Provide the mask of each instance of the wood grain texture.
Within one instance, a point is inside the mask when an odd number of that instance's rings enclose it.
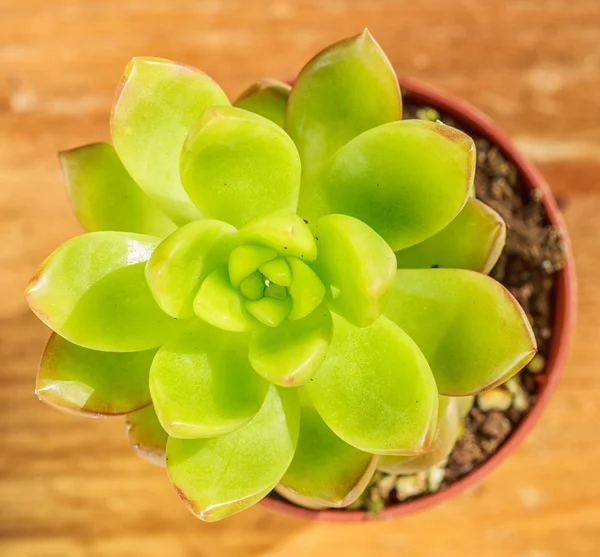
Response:
[[[600,259],[600,5],[598,0],[255,0],[45,0],[0,0],[0,539],[0,554],[7,557],[236,556],[377,556],[591,557],[600,554],[600,485],[598,481],[600,401],[600,291],[597,287]],[[356,525],[317,524],[280,517],[258,507],[216,525],[199,523],[181,504],[161,471],[137,459],[128,448],[121,420],[87,420],[64,415],[38,402],[33,393],[35,367],[48,332],[25,308],[21,292],[35,266],[60,243],[80,232],[62,186],[55,151],[108,137],[108,117],[114,86],[127,60],[134,55],[153,55],[180,60],[204,69],[233,96],[258,76],[293,77],[307,58],[332,41],[360,30],[367,25],[388,53],[398,72],[430,82],[470,101],[494,117],[539,166],[563,201],[572,236],[580,281],[579,328],[570,362],[554,399],[537,428],[515,454],[475,490],[427,512],[396,521]]]

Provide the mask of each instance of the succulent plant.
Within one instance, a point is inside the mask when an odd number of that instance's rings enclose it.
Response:
[[[445,458],[457,437],[460,406],[456,399],[489,389],[507,380],[531,359],[537,347],[524,312],[506,289],[486,275],[498,257],[504,242],[504,223],[494,211],[474,198],[475,146],[465,133],[437,122],[401,119],[401,97],[394,69],[367,31],[328,47],[306,65],[292,87],[275,80],[263,80],[248,89],[232,106],[218,85],[198,69],[157,58],[135,58],[126,69],[116,97],[111,120],[112,143],[97,143],[59,154],[74,211],[87,232],[66,242],[45,260],[27,287],[26,298],[33,312],[53,331],[40,364],[36,393],[45,402],[85,416],[126,415],[130,441],[140,455],[166,465],[171,481],[194,514],[210,522],[250,507],[274,489],[308,507],[345,507],[359,496],[377,467],[413,474]]]

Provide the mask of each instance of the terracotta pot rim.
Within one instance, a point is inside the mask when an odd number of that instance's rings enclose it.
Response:
[[[357,522],[369,520],[388,519],[419,511],[452,497],[480,481],[513,452],[536,423],[547,404],[555,388],[567,358],[574,332],[575,320],[576,282],[574,262],[570,241],[565,223],[548,184],[539,172],[518,150],[508,137],[492,120],[468,103],[413,79],[399,78],[399,83],[407,92],[411,100],[429,105],[452,117],[478,135],[487,139],[500,148],[508,159],[515,164],[525,184],[532,189],[539,189],[542,193],[542,200],[551,222],[560,229],[566,250],[566,265],[556,276],[553,335],[545,373],[546,381],[540,385],[540,392],[536,401],[521,423],[515,428],[510,436],[488,460],[472,472],[441,491],[389,507],[376,516],[369,516],[365,511],[311,510],[299,507],[282,500],[266,497],[261,503],[266,507],[282,514],[308,519],[341,522]]]

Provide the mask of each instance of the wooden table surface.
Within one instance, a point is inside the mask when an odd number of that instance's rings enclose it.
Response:
[[[0,0],[0,555],[7,557],[141,556],[172,557],[360,556],[529,557],[594,557],[600,554],[600,279],[600,0],[231,0]],[[162,472],[132,455],[123,431],[123,420],[85,420],[57,412],[38,402],[33,393],[36,365],[48,332],[26,309],[21,293],[35,266],[56,246],[79,232],[62,185],[55,151],[108,137],[108,117],[114,86],[130,56],[154,55],[183,61],[206,70],[233,96],[254,79],[263,76],[294,76],[306,59],[328,43],[358,31],[367,25],[388,53],[398,72],[430,82],[468,100],[494,117],[543,171],[562,202],[573,240],[580,287],[578,332],[567,369],[553,400],[534,432],[511,458],[479,487],[431,510],[401,520],[355,525],[315,523],[281,517],[259,507],[217,524],[203,524],[185,510]]]

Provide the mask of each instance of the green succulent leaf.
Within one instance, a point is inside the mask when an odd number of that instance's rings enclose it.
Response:
[[[192,321],[164,344],[155,356],[150,372],[150,392],[160,423],[170,436],[185,439],[206,438],[225,434],[240,428],[251,420],[261,408],[268,389],[268,383],[254,372],[248,359],[248,337],[244,335],[225,332],[196,319]]]
[[[265,284],[263,275],[259,272],[255,271],[244,279],[240,285],[240,291],[248,300],[260,300],[263,296],[265,292]]]
[[[406,249],[396,252],[397,264],[398,268],[444,268],[467,269],[484,273],[489,273],[497,261],[505,244],[506,232],[506,225],[498,213],[480,201],[473,199],[469,199],[457,217],[447,226],[439,232],[420,243]]]
[[[334,44],[317,55],[303,68],[293,86],[288,102],[286,120],[286,129],[298,147],[303,165],[303,181],[299,205],[299,213],[311,221],[331,211],[326,210],[317,178],[321,166],[332,154],[349,141],[369,129],[398,120],[401,116],[401,98],[396,76],[390,62],[367,30],[366,30],[359,34]]]
[[[332,295],[329,307],[356,326],[368,326],[378,318],[393,286],[396,270],[396,262],[394,254],[390,247],[374,230],[364,223],[347,215],[333,214],[320,218],[316,225],[315,232],[318,242],[318,258],[316,264],[317,274],[331,287]]]
[[[535,338],[524,311],[508,290],[488,276],[471,271],[456,269],[403,270],[397,270],[395,285],[384,313],[397,324],[415,341],[429,362],[440,393],[449,396],[462,396],[476,393],[506,381],[530,361],[536,350]]]
[[[271,297],[265,297],[256,301],[247,300],[245,304],[248,312],[264,325],[271,327],[278,327],[286,318],[290,312],[292,304],[291,299],[278,299]]]
[[[208,323],[220,329],[235,332],[243,332],[250,331],[257,323],[244,306],[246,301],[243,295],[230,284],[228,271],[226,267],[222,267],[213,271],[203,282],[194,300],[194,313]]]
[[[476,159],[474,141],[461,131],[446,125],[420,120],[405,120],[384,125],[370,130],[355,138],[337,151],[323,171],[321,183],[325,199],[323,206],[330,213],[342,213],[356,217],[370,226],[397,251],[419,243],[440,231],[456,217],[467,201],[474,177]]]
[[[181,183],[179,171],[181,150],[189,129],[210,105],[229,105],[226,95],[212,79],[199,70],[164,59],[143,57],[133,59],[126,68],[117,95],[112,114],[111,129],[114,147],[125,167],[136,182],[174,222],[180,225],[200,218],[200,214],[189,198]]]
[[[209,108],[190,130],[181,153],[181,179],[184,187],[192,200],[206,218],[218,219],[239,227],[254,217],[273,212],[280,209],[295,211],[297,207],[301,174],[299,154],[291,138],[279,127],[265,118],[235,107],[222,106]]]
[[[144,277],[144,269],[146,262],[161,239],[155,237],[123,232],[94,232],[75,237],[62,245],[45,260],[32,279],[26,290],[26,299],[33,312],[47,325],[61,336],[76,344],[95,350],[126,352],[145,350],[159,346],[168,335],[174,323],[172,319],[162,312],[154,300]]]
[[[241,94],[234,103],[234,106],[252,112],[268,119],[280,127],[284,129],[287,102],[291,89],[290,85],[278,80],[268,78],[257,81]]]
[[[154,406],[152,404],[142,409],[127,415],[126,424],[126,428],[129,440],[133,448],[140,457],[154,464],[164,467],[166,466],[166,447],[168,436],[162,427],[155,412]]]
[[[253,273],[259,269],[264,263],[272,260],[277,257],[277,252],[273,249],[262,246],[250,245],[243,245],[235,248],[232,252],[229,259],[229,278],[232,284],[235,288],[239,288],[242,282]]]
[[[279,481],[291,463],[297,444],[299,425],[299,406],[296,391],[291,389],[281,389],[271,386],[261,410],[249,424],[231,433],[210,439],[190,440],[169,439],[167,446],[167,466],[170,477],[181,497],[193,514],[205,521],[216,521],[248,508],[267,495]]]
[[[298,320],[304,318],[316,309],[321,303],[325,297],[326,291],[325,287],[312,268],[302,261],[296,258],[288,257],[287,261],[290,267],[292,275],[292,282],[288,290],[289,295],[292,301],[292,308],[288,316],[290,320]]]
[[[272,282],[283,287],[289,287],[292,282],[292,274],[289,266],[283,258],[278,258],[262,265],[258,268],[263,275]]]
[[[44,351],[38,372],[36,387],[36,394],[43,401],[53,406],[75,413],[91,416],[107,416],[129,413],[149,405],[151,401],[148,386],[148,378],[151,364],[156,350],[126,353],[103,352],[80,347],[53,333],[50,338]]]
[[[163,311],[175,318],[182,319],[194,317],[193,301],[204,279],[217,267],[226,264],[235,241],[236,229],[224,222],[211,220],[200,220],[184,225],[164,240],[153,252],[146,266],[145,275],[152,294]]]
[[[244,225],[239,231],[240,242],[253,242],[263,244],[276,250],[281,256],[294,256],[311,262],[317,255],[317,246],[314,238],[307,224],[297,214],[282,210],[267,215],[256,217]]]
[[[326,355],[332,335],[332,320],[330,311],[324,305],[302,319],[293,321],[290,319],[273,329],[260,328],[253,332],[250,343],[249,358],[252,366],[257,372],[271,382],[284,387],[297,386],[305,384],[321,365]]]
[[[416,344],[394,323],[383,316],[368,327],[358,328],[333,313],[334,322],[333,337],[325,361],[307,384],[311,400],[324,421],[341,439],[362,451],[377,454],[415,455],[425,451],[431,443],[435,430],[438,401],[436,385],[428,363]]]
[[[175,226],[138,186],[127,172],[110,143],[95,143],[59,153],[59,157],[67,190],[75,215],[83,227],[90,232],[107,230],[132,232],[163,237],[175,230]]]
[[[454,446],[458,437],[460,423],[457,400],[454,398],[441,396],[439,402],[438,416],[435,437],[429,450],[424,454],[412,457],[394,456],[382,456],[379,461],[378,468],[383,471],[392,474],[414,474],[425,471],[438,464],[448,457]]]
[[[344,442],[332,432],[306,397],[301,397],[300,433],[296,451],[291,464],[280,483],[284,490],[285,496],[295,496],[297,500],[310,508],[319,506],[339,508],[344,507],[354,502],[367,486],[374,472],[379,457],[359,450]]]

